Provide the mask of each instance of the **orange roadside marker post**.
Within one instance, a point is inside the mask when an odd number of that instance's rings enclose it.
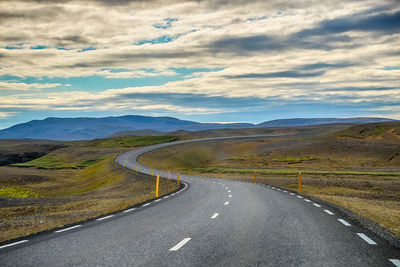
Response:
[[[179,171],[177,174],[177,184],[179,185],[180,184],[179,181]]]
[[[171,174],[170,171],[168,171],[169,175],[168,176],[168,180],[172,179],[171,178]]]
[[[159,175],[157,175],[156,182],[156,191],[155,193],[156,199],[159,195]]]
[[[298,193],[301,194],[302,192],[302,175],[301,171],[299,171],[298,178]]]

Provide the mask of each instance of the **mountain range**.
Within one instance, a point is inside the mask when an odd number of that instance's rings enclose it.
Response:
[[[95,118],[82,117],[74,118],[62,118],[52,117],[41,120],[33,120],[25,123],[21,123],[5,129],[0,130],[0,139],[21,138],[57,140],[87,140],[107,137],[111,135],[115,136],[126,135],[147,135],[152,133],[178,131],[176,130],[195,131],[212,129],[233,128],[253,128],[287,126],[299,126],[338,123],[346,123],[353,124],[395,121],[390,119],[370,117],[346,118],[347,119],[331,118],[314,118],[307,119],[301,118],[276,120],[264,122],[259,124],[243,123],[201,123],[193,121],[183,120],[171,117],[155,117],[132,115],[126,116]]]

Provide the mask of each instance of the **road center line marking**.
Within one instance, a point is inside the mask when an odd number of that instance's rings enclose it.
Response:
[[[389,261],[391,261],[396,267],[400,267],[400,260],[398,259],[389,259]]]
[[[1,249],[12,246],[24,243],[30,241],[28,240],[23,240],[16,242],[1,246],[0,245],[0,249]]]
[[[284,190],[284,191],[282,192],[287,193],[289,192]]]
[[[166,196],[162,198],[164,198],[165,199],[170,197],[168,196]]]
[[[103,217],[96,220],[99,221],[103,220],[108,219],[114,216],[115,215],[111,215],[104,217]]]
[[[233,196],[231,195],[227,196],[230,198]]]
[[[313,205],[317,207],[321,207],[321,205],[314,203]]]
[[[356,234],[366,242],[371,245],[376,245],[377,243],[364,234],[362,233],[358,233]]]
[[[144,207],[150,205],[150,203],[147,203],[145,204],[141,206]]]
[[[229,193],[231,193],[231,190],[228,190]]]
[[[308,202],[312,202],[308,199],[304,199],[304,201]]]
[[[163,199],[158,199],[154,200],[154,202],[158,202],[162,200]]]
[[[326,209],[326,210],[323,211],[330,215],[334,215],[334,213]]]
[[[226,189],[229,189],[227,186]]]
[[[303,197],[298,195],[297,197],[299,198],[303,198]]]
[[[188,242],[192,239],[190,238],[184,238],[183,240],[176,245],[170,249],[168,250],[171,251],[176,251],[180,249],[182,247]]]
[[[230,202],[225,202],[224,205],[228,205],[229,203]]]
[[[343,219],[338,219],[338,221],[342,223],[344,225],[349,227],[350,226],[352,225],[350,224],[346,221]]]
[[[214,219],[219,215],[219,213],[215,213],[209,218]]]
[[[55,233],[59,233],[70,230],[80,227],[82,226],[80,225],[77,225],[67,228],[61,230],[55,231]]]
[[[136,209],[134,208],[129,209],[122,212],[128,213],[126,212],[130,212]]]
[[[288,193],[291,195],[296,195],[293,193]]]

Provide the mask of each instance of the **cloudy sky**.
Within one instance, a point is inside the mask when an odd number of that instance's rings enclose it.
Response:
[[[0,128],[35,119],[42,119],[50,116],[67,117],[89,116],[93,117],[138,114],[156,116],[169,116],[206,122],[261,122],[272,119],[302,117],[333,117],[376,116],[400,119],[400,1],[375,0],[371,1],[318,1],[314,0],[294,1],[277,0],[263,1],[203,1],[75,0],[40,0],[34,1],[0,1]]]

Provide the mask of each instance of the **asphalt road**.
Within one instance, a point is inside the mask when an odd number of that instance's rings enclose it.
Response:
[[[336,210],[293,193],[277,188],[255,184],[227,180],[181,175],[180,178],[184,185],[180,191],[136,207],[68,228],[48,232],[0,245],[0,266],[69,266],[73,265],[86,266],[400,266],[400,251],[378,236],[361,227]],[[134,170],[138,167],[141,172],[150,174],[152,170],[135,162],[136,157],[145,152],[172,144],[162,144],[128,152],[118,157],[118,163]],[[166,172],[154,171],[164,177],[169,177]]]

